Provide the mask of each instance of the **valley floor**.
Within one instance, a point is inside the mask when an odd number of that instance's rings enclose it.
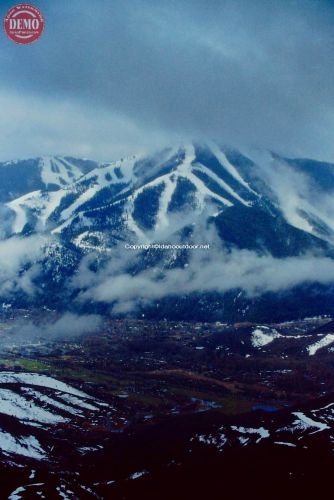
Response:
[[[245,493],[271,496],[286,491],[307,491],[302,498],[329,482],[331,464],[334,458],[334,367],[332,347],[334,330],[331,318],[314,318],[278,324],[235,324],[106,319],[97,334],[51,341],[42,337],[24,341],[16,336],[18,322],[23,319],[37,322],[58,316],[53,312],[43,313],[16,311],[1,318],[0,411],[1,490],[4,498],[113,498],[118,499],[177,498],[244,498]],[[279,483],[274,492],[268,482]]]

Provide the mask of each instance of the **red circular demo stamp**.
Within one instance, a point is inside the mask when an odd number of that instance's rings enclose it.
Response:
[[[38,8],[30,4],[17,4],[10,9],[6,14],[4,20],[4,29],[8,37],[17,44],[29,44],[34,42],[40,38],[43,32],[45,23],[43,15]]]

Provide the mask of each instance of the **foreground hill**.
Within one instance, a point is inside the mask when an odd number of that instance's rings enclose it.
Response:
[[[276,485],[270,497],[279,498],[287,491],[298,498],[320,495],[330,486],[333,457],[334,409],[333,347],[334,343],[333,318],[316,318],[272,324],[190,322],[104,319],[95,332],[59,338],[65,327],[56,311],[8,311],[2,317],[0,325],[0,448],[1,490],[3,498],[111,498],[129,500],[136,498],[221,498],[221,491],[228,498],[267,498],[272,484]],[[59,323],[63,327],[56,337],[49,337]]]

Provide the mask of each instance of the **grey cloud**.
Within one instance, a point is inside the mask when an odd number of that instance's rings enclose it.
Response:
[[[6,41],[0,53],[3,71],[2,90],[24,95],[27,105],[37,98],[40,109],[49,110],[49,116],[25,126],[32,143],[18,150],[38,149],[32,130],[37,133],[43,153],[48,147],[55,153],[58,146],[65,153],[75,154],[85,149],[89,155],[105,158],[115,151],[130,149],[140,145],[159,146],[156,142],[183,140],[190,138],[214,138],[237,145],[254,145],[302,155],[334,159],[334,153],[330,131],[334,124],[334,116],[332,111],[334,74],[332,59],[334,44],[333,24],[334,10],[331,2],[310,0],[277,2],[256,0],[196,1],[183,0],[166,2],[145,0],[84,2],[77,0],[67,2],[61,0],[44,6],[48,27],[42,41],[24,49]],[[78,106],[77,125],[84,138],[82,147],[71,121],[64,118],[51,128],[57,104],[64,106],[64,116],[70,117],[73,106]],[[107,130],[101,139],[100,117],[110,116],[104,122]],[[50,127],[49,142],[40,131],[48,123]],[[88,112],[92,131],[86,134],[85,120]],[[18,101],[17,96],[12,98],[15,107]],[[121,121],[124,125],[120,133],[118,125]]]
[[[108,160],[136,153],[140,154],[151,149],[153,143],[162,147],[167,138],[160,132],[152,132],[148,138],[138,125],[125,116],[116,115],[105,109],[98,112],[84,104],[79,104],[74,100],[69,103],[60,102],[53,96],[38,97],[27,94],[23,96],[12,90],[0,90],[0,107],[2,114],[0,121],[0,161],[4,161],[24,157],[36,157],[44,155],[68,155]]]
[[[0,241],[6,239],[11,233],[11,229],[13,221],[15,217],[14,213],[13,213],[9,207],[2,203],[0,203]]]
[[[102,318],[97,315],[77,315],[67,312],[56,319],[47,321],[43,320],[39,322],[31,321],[20,322],[14,326],[13,339],[16,342],[21,341],[29,341],[40,338],[44,338],[49,340],[70,338],[85,334],[96,332],[100,327],[102,323]]]
[[[122,262],[118,259],[117,266],[107,267],[95,276],[94,282],[90,284],[87,273],[85,282],[86,288],[81,294],[79,300],[84,301],[89,300],[113,304],[113,313],[121,313],[135,311],[138,305],[148,304],[168,296],[176,296],[198,292],[225,292],[232,289],[240,289],[245,291],[248,296],[255,297],[267,292],[277,292],[287,290],[305,283],[314,283],[329,284],[334,282],[334,260],[325,257],[309,255],[280,259],[267,255],[259,255],[254,252],[243,250],[236,250],[228,252],[213,246],[211,251],[193,251],[191,260],[187,267],[164,270],[156,268],[142,271],[137,276],[125,271],[126,265],[122,266]],[[85,271],[83,267],[80,272],[85,276]]]
[[[312,232],[312,225],[300,215],[302,212],[306,213],[325,224],[333,236],[327,236],[331,242],[334,243],[334,206],[333,199],[334,191],[328,186],[325,190],[313,179],[305,173],[295,170],[284,160],[274,157],[270,154],[259,151],[254,151],[248,155],[256,162],[255,170],[257,168],[259,177],[263,179],[275,194],[277,198],[279,205],[287,221],[294,226],[307,231]]]
[[[21,290],[29,295],[33,295],[36,290],[33,281],[40,271],[40,267],[36,262],[43,253],[43,249],[46,239],[39,235],[27,237],[13,237],[6,240],[0,241],[0,292],[1,296],[8,296],[17,291]]]

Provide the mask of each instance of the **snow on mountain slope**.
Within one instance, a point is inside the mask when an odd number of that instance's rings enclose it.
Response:
[[[115,162],[101,166],[93,170],[84,176],[76,183],[66,190],[73,193],[80,193],[78,197],[65,209],[61,213],[60,220],[66,220],[72,216],[83,205],[94,198],[98,193],[108,187],[113,186],[122,188],[130,183],[133,178],[132,171],[134,164],[134,158],[129,158],[119,162]]]
[[[70,163],[63,158],[56,158],[44,157],[40,159],[39,164],[41,171],[41,176],[43,183],[47,186],[51,185],[55,185],[60,187],[69,184],[78,179],[82,176],[82,171],[76,166]]]
[[[284,218],[288,225],[330,243],[334,240],[334,225],[329,216],[333,207],[328,194],[325,202],[320,203],[315,199],[303,174],[303,183],[297,182],[301,174],[294,172],[284,159],[267,153],[265,163],[262,157],[248,158],[239,153],[230,154],[214,143],[207,145],[190,144],[177,148],[164,150],[147,157],[131,157],[103,164],[58,157],[38,160],[44,185],[51,189],[39,188],[7,202],[7,207],[13,213],[12,234],[19,234],[23,232],[48,232],[72,244],[85,253],[94,251],[108,253],[117,242],[127,240],[142,243],[173,240],[176,234],[186,227],[205,225],[210,218],[218,218],[216,223],[221,239],[228,237],[226,225],[232,215],[238,231],[242,229],[248,239],[245,220],[262,218],[254,225],[265,234],[254,234],[250,249],[266,240],[267,250],[271,251],[272,236],[289,246],[290,234],[279,235],[281,228],[277,223],[277,214]]]
[[[295,227],[334,243],[334,205],[333,201],[334,185],[334,165],[308,160],[291,160],[275,154],[265,154],[251,156],[257,164],[258,173],[270,187],[276,197],[275,201],[278,205],[288,223]]]
[[[46,186],[57,186],[61,189],[55,191],[39,190],[28,193],[6,204],[9,208],[15,212],[15,220],[12,227],[13,233],[21,233],[27,223],[31,223],[36,231],[48,229],[48,223],[51,216],[57,211],[56,221],[67,221],[83,205],[89,201],[100,191],[112,184],[122,186],[130,179],[133,162],[128,160],[96,167],[87,174],[82,174],[79,168],[64,159],[50,158],[42,158],[40,162],[42,178]],[[52,223],[50,227],[54,226],[54,220]]]
[[[13,225],[13,232],[18,233],[22,232],[27,222],[26,208],[32,206],[37,209],[38,205],[38,198],[40,194],[39,190],[34,192],[29,193],[8,203],[8,207],[15,212],[15,221]]]
[[[37,190],[43,190],[54,191],[67,185],[71,184],[90,171],[101,164],[90,160],[60,157],[48,157],[18,160],[0,163],[0,201],[5,203]]]
[[[15,212],[15,221],[13,225],[13,232],[18,233],[22,231],[27,223],[31,221],[33,215],[36,221],[34,225],[35,229],[47,229],[49,220],[53,213],[57,213],[56,221],[61,224],[71,219],[77,213],[89,202],[92,202],[92,208],[99,208],[100,204],[104,205],[104,200],[97,200],[98,196],[110,189],[114,190],[106,201],[112,205],[114,196],[128,198],[127,212],[131,214],[129,222],[130,229],[140,234],[137,222],[133,220],[134,202],[145,190],[162,183],[169,188],[163,190],[159,210],[157,228],[168,225],[167,213],[169,204],[173,195],[178,177],[188,177],[197,190],[197,197],[198,205],[203,207],[205,195],[227,205],[231,205],[229,201],[209,190],[202,181],[193,174],[191,164],[195,157],[193,149],[188,152],[176,172],[158,176],[154,179],[141,185],[142,180],[134,174],[134,168],[138,158],[130,158],[97,167],[85,175],[80,176],[77,166],[69,171],[69,163],[59,159],[42,159],[40,163],[45,184],[58,184],[63,185],[59,191],[47,193],[41,190],[31,192],[8,203],[8,207]]]
[[[249,202],[245,200],[221,178],[205,166],[197,162],[195,149],[192,144],[180,149],[178,156],[173,150],[165,157],[165,161],[159,171],[155,171],[155,175],[149,178],[149,170],[141,169],[138,177],[137,163],[134,163],[132,173],[122,177],[125,187],[114,195],[117,201],[113,202],[111,198],[109,204],[90,209],[90,215],[96,210],[109,208],[111,213],[116,204],[122,206],[124,225],[141,241],[147,241],[168,235],[168,228],[171,235],[175,230],[175,221],[171,221],[171,207],[175,202],[180,182],[186,181],[189,189],[193,191],[193,203],[190,207],[193,211],[193,221],[204,212],[213,215],[217,210],[217,204],[221,211],[224,207],[233,206],[232,198],[234,202],[250,206]],[[204,174],[220,188],[219,192],[207,184],[206,180],[199,176],[199,172]],[[79,208],[80,202],[76,202],[75,208],[79,214],[83,212]],[[183,207],[179,207],[179,212],[182,213]],[[92,178],[96,171],[89,174]],[[106,187],[104,180],[101,188]],[[95,196],[88,196],[93,201]],[[110,183],[115,185],[115,181]]]
[[[310,168],[302,173],[302,162],[296,171],[288,160],[269,153],[264,158],[256,155],[250,158],[240,155],[241,161],[237,161],[215,143],[203,146],[190,144],[176,149],[165,150],[150,157],[132,157],[105,164],[90,163],[87,167],[84,161],[59,157],[38,159],[42,185],[8,202],[6,206],[13,211],[15,218],[12,228],[13,233],[21,233],[28,223],[29,231],[51,230],[58,235],[70,228],[77,238],[81,232],[99,229],[101,213],[106,215],[105,226],[116,213],[120,224],[141,241],[150,241],[173,233],[175,220],[171,219],[171,213],[193,212],[192,223],[202,216],[206,217],[213,216],[229,207],[242,205],[250,209],[254,206],[275,207],[290,225],[330,242],[334,242],[334,205],[330,193],[312,189],[315,181],[309,174]],[[334,188],[334,167],[326,166],[327,179],[332,175]],[[7,164],[1,164],[0,176],[3,168],[9,168]],[[11,192],[15,192],[14,180]],[[33,169],[27,165],[26,170]],[[13,163],[12,170],[17,163]]]
[[[238,201],[246,206],[249,206],[249,202],[246,201],[233,190],[226,182],[221,179],[214,173],[209,169],[203,165],[199,164],[199,166],[195,166],[195,173],[197,169],[198,170],[201,171],[205,173],[215,182],[225,190],[233,197]]]
[[[176,190],[178,180],[186,178],[194,189],[196,201],[196,215],[200,214],[205,208],[206,201],[213,200],[223,206],[232,206],[231,202],[222,196],[209,189],[202,180],[196,176],[196,172],[193,164],[196,158],[193,145],[189,145],[184,150],[184,160],[174,167],[172,171],[156,177],[152,180],[142,185],[138,188],[134,188],[128,201],[126,209],[131,218],[130,223],[128,227],[141,237],[143,227],[138,224],[138,216],[134,218],[136,202],[140,202],[141,196],[152,193],[155,188],[161,188],[155,213],[153,214],[154,222],[150,230],[154,230],[154,237],[158,237],[169,225],[169,208]],[[197,166],[197,171],[201,168]],[[172,233],[175,229],[171,228]]]
[[[210,147],[213,153],[217,159],[224,167],[233,178],[247,189],[255,194],[257,194],[244,179],[240,174],[235,166],[229,161],[227,157],[224,153],[215,143],[210,143]]]

